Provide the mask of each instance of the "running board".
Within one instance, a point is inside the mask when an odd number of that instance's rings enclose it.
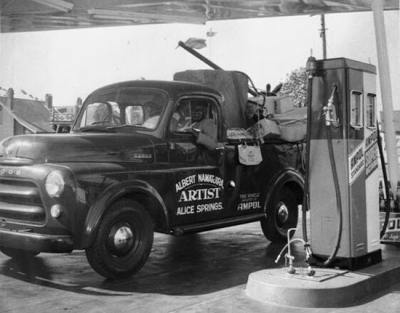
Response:
[[[202,223],[192,224],[175,228],[172,228],[172,234],[177,236],[182,235],[187,233],[191,233],[205,231],[220,228],[238,225],[253,222],[258,221],[265,217],[265,213],[259,213],[257,214],[251,214],[253,215],[235,217],[222,220],[214,221],[209,221]]]

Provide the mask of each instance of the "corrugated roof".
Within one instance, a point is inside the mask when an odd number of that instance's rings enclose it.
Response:
[[[141,25],[167,23],[203,24],[213,21],[284,16],[325,14],[329,13],[371,11],[371,5],[373,0],[224,0],[134,0],[27,0],[23,1],[9,0],[1,0],[0,5],[0,17],[1,25],[0,29],[2,33],[30,31],[57,30],[96,27]],[[399,10],[399,0],[380,0],[385,10]]]

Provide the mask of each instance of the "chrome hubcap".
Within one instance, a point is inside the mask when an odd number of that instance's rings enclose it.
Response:
[[[277,217],[278,221],[277,222],[281,225],[283,225],[288,219],[289,213],[288,209],[284,203],[282,202],[280,202],[278,206],[278,210]]]
[[[110,233],[109,242],[112,251],[114,255],[120,256],[124,255],[131,250],[134,245],[134,236],[131,228],[125,225],[116,225],[112,230]]]

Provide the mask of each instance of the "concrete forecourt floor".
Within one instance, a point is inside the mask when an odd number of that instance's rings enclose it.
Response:
[[[0,313],[51,312],[185,312],[255,312],[364,312],[398,312],[400,305],[400,245],[382,245],[383,261],[358,271],[348,271],[316,269],[316,279],[305,277],[304,251],[301,243],[292,246],[297,272],[294,276],[285,272],[283,256],[277,265],[274,261],[284,245],[272,244],[266,240],[258,222],[244,225],[179,237],[156,234],[153,249],[147,263],[136,276],[120,281],[109,281],[95,273],[88,264],[83,251],[75,251],[69,254],[41,254],[29,262],[17,262],[4,255],[0,255]],[[301,237],[301,224],[295,236]]]

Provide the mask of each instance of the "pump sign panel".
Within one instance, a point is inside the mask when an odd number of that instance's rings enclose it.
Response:
[[[361,174],[365,167],[364,148],[362,145],[358,147],[350,154],[349,159],[349,165],[350,175],[349,180],[350,184],[352,184],[360,174]]]
[[[378,167],[378,162],[377,139],[377,133],[375,130],[370,136],[366,138],[365,143],[365,148],[363,144],[362,144],[357,147],[349,156],[348,163],[349,161],[349,183],[352,184],[356,179],[363,171],[365,169],[367,179]]]
[[[378,159],[377,138],[377,131],[374,131],[371,135],[367,137],[365,142],[366,148],[365,156],[366,162],[366,177],[368,178],[378,167]]]

